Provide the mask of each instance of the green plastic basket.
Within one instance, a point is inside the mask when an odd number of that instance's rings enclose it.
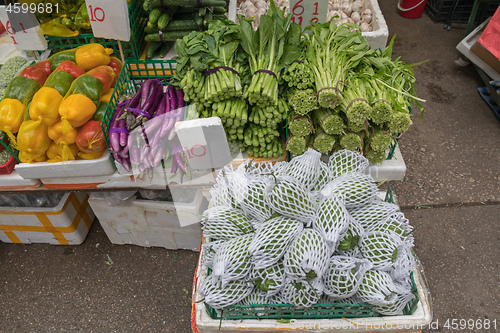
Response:
[[[157,79],[162,80],[164,85],[168,82],[174,73],[175,69],[175,61],[169,60],[127,60],[124,65],[119,75],[114,89],[101,122],[101,127],[109,149],[109,125],[114,111],[119,103],[120,98],[125,95],[133,95],[137,90],[141,83],[148,79]]]
[[[142,1],[138,0],[134,0],[129,6],[129,16],[131,27],[131,34],[130,41],[121,43],[125,61],[126,59],[139,59],[146,45],[144,28],[146,28],[148,17],[142,6]],[[112,48],[117,58],[120,55],[118,41],[111,39],[97,38],[91,33],[83,33],[75,37],[64,37],[46,36],[48,44],[48,48],[54,53],[74,48],[91,43],[97,43],[101,44],[107,48]]]
[[[263,304],[241,305],[235,305],[224,308],[219,314],[216,310],[206,303],[205,304],[207,312],[212,319],[238,320],[251,319],[255,319],[259,320],[266,319],[282,320],[301,319],[328,319],[351,318],[365,318],[374,316],[374,309],[370,304],[366,303],[355,304],[339,303],[319,303],[304,309],[296,307],[290,304]],[[412,272],[410,275],[411,281],[411,291],[416,297],[407,303],[403,310],[403,315],[412,315],[417,307],[419,300],[417,286]],[[392,189],[389,184],[384,201],[391,203],[395,203],[394,196]],[[211,270],[209,268],[206,275],[210,274]],[[377,316],[384,317],[382,315]],[[413,255],[416,256],[412,251]]]

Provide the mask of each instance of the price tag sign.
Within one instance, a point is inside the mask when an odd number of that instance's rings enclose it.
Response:
[[[28,11],[22,12],[21,7],[9,5],[9,9],[5,6],[0,6],[0,20],[4,25],[7,32],[17,50],[44,50],[48,47],[47,42],[39,25],[39,23],[33,12]]]
[[[99,37],[124,41],[130,41],[130,27],[128,7],[126,0],[86,0],[87,9],[93,33],[95,37]]]
[[[311,23],[325,23],[327,15],[328,9],[328,0],[318,0],[314,1],[308,0],[290,0],[290,10],[293,14],[292,21],[299,24],[303,28],[308,27]]]

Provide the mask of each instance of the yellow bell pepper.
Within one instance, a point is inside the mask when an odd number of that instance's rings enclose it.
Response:
[[[30,105],[29,112],[31,119],[39,122],[46,126],[50,126],[57,122],[59,118],[59,107],[63,99],[63,98],[57,90],[53,88],[47,87],[41,87],[34,96],[32,101]]]
[[[41,154],[45,154],[50,144],[50,139],[48,135],[48,131],[47,126],[41,125],[34,127],[32,126],[33,120],[29,120],[23,122],[19,129],[17,136],[17,147],[19,151],[23,151],[31,155],[35,155],[40,156]]]
[[[48,149],[46,153],[48,159],[47,162],[51,163],[55,162],[59,162],[63,161],[63,148],[64,146],[59,145],[54,142],[52,142]],[[67,146],[70,150],[73,156],[75,157],[79,154],[79,149],[77,145],[75,144],[71,144]]]
[[[101,102],[107,104],[109,103],[109,101],[111,98],[113,91],[113,89],[110,89],[106,94],[101,96],[100,101]]]
[[[59,107],[59,115],[63,121],[63,125],[67,132],[71,130],[66,123],[69,123],[70,127],[76,128],[83,125],[92,118],[97,108],[91,99],[82,94],[74,94],[65,98],[61,103]]]
[[[15,143],[16,141],[15,137],[13,134],[18,132],[21,125],[24,119],[24,115],[26,108],[26,106],[18,100],[9,98],[5,98],[0,101],[0,130],[6,133],[10,137],[11,142]]]
[[[89,70],[102,65],[108,65],[111,59],[110,55],[113,53],[113,49],[107,48],[100,44],[95,43],[91,43],[80,47],[76,50],[75,55],[77,65],[81,66],[85,71],[89,71]]]
[[[65,127],[63,118],[48,128],[48,137],[61,147],[61,153],[62,161],[74,160],[76,156],[70,147],[71,145],[76,143],[76,138],[78,131],[77,129],[70,126],[69,129]]]
[[[19,151],[19,155],[18,156],[21,163],[27,163],[40,162],[44,162],[47,160],[47,156],[45,153],[39,154],[31,154],[24,151]]]

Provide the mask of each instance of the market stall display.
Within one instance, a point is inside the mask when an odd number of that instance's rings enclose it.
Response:
[[[273,165],[254,165],[250,162],[235,169],[227,167],[219,175],[211,191],[213,204],[203,215],[204,240],[198,270],[206,275],[196,292],[205,304],[206,310],[213,319],[316,319],[372,316],[374,312],[384,315],[410,316],[419,302],[414,283],[413,229],[396,204],[382,201],[372,178],[362,173],[369,163],[360,153],[344,150],[334,153],[328,163],[323,163],[319,152],[309,149],[306,153],[291,160]],[[327,309],[333,309],[329,316],[325,317]],[[253,190],[253,183],[262,185]],[[357,309],[366,311],[352,314]],[[273,200],[278,194],[281,200]]]

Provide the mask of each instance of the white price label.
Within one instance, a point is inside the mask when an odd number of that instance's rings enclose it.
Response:
[[[7,11],[6,6],[0,6],[0,20],[4,25],[7,32],[17,50],[43,50],[47,49],[47,42],[39,25],[38,21],[33,13],[29,12],[24,13],[20,12],[14,13],[12,12],[8,14]],[[11,15],[15,15],[15,17],[10,17]]]
[[[299,24],[303,28],[308,27],[311,23],[325,23],[327,15],[328,9],[328,0],[319,0],[315,1],[305,0],[290,0],[290,10],[293,15],[292,21]]]
[[[97,37],[126,41],[130,41],[130,27],[128,7],[126,0],[86,0],[86,5],[92,29],[94,36]]]

